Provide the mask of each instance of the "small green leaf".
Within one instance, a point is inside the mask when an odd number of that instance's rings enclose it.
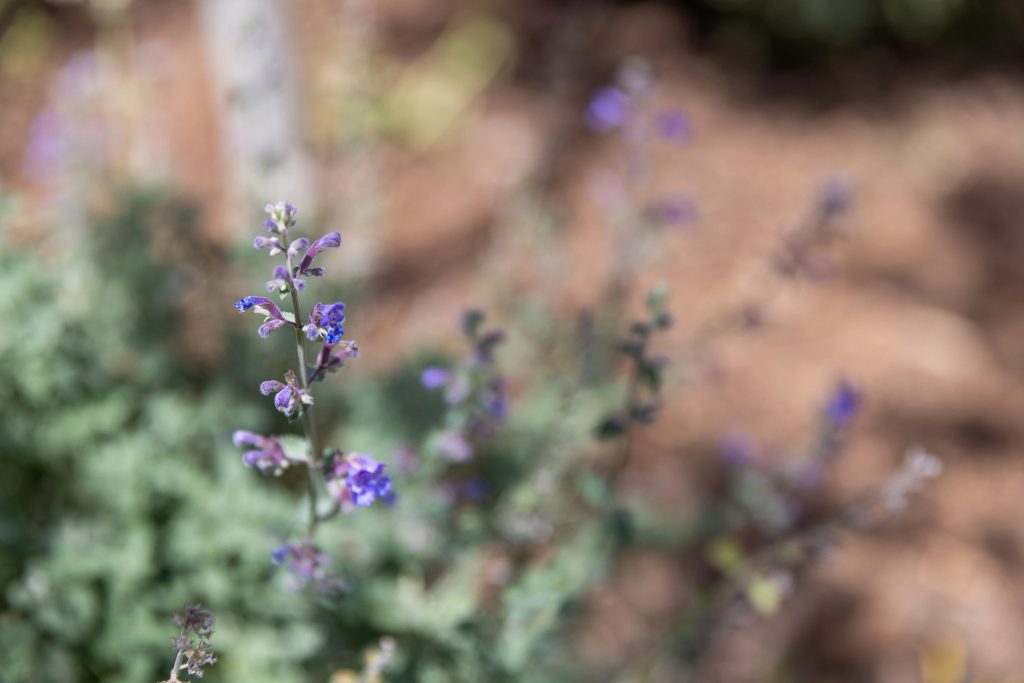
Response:
[[[286,456],[292,460],[297,460],[305,462],[309,461],[310,448],[308,442],[305,438],[294,435],[281,435],[276,437],[281,444]]]

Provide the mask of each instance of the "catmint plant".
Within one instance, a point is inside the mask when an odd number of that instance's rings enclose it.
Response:
[[[176,656],[166,683],[173,683],[179,681],[179,675],[182,670],[197,678],[203,678],[204,668],[213,664],[217,661],[210,649],[210,639],[213,633],[214,615],[197,604],[186,606],[182,614],[175,615],[174,622],[180,633],[172,639],[172,645],[176,650]]]
[[[455,462],[463,462],[471,459],[480,443],[491,436],[507,416],[506,382],[495,366],[495,350],[504,341],[504,333],[497,329],[484,331],[485,313],[475,309],[466,312],[462,317],[461,330],[471,348],[469,353],[458,366],[451,368],[430,366],[421,373],[421,384],[430,391],[442,391],[448,410],[445,429],[437,439],[436,448],[446,459]]]
[[[261,394],[271,398],[275,409],[290,419],[303,421],[305,440],[294,446],[295,437],[267,436],[240,429],[233,434],[234,445],[248,449],[243,456],[243,464],[273,477],[294,466],[304,466],[307,475],[308,521],[302,541],[280,547],[271,554],[274,564],[286,567],[299,585],[313,583],[321,587],[329,584],[328,557],[315,543],[317,525],[340,513],[368,506],[378,500],[392,504],[396,498],[384,465],[371,456],[327,447],[321,440],[314,415],[314,384],[344,366],[346,361],[359,356],[356,342],[345,339],[345,303],[313,303],[304,317],[299,296],[306,291],[308,278],[322,278],[326,270],[315,261],[325,250],[341,247],[341,234],[334,230],[313,241],[293,235],[298,210],[287,202],[266,205],[265,234],[254,237],[253,246],[283,261],[274,266],[265,287],[271,296],[276,296],[291,310],[283,310],[279,304],[264,296],[244,296],[234,304],[239,313],[251,312],[262,318],[256,332],[264,338],[278,330],[289,329],[294,333],[297,370],[288,369],[281,379],[267,379],[258,386]],[[329,507],[320,505],[321,492],[328,494]],[[315,346],[315,351],[307,356],[308,344]]]

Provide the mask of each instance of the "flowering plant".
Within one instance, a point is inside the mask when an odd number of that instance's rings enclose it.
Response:
[[[282,546],[272,553],[273,563],[286,566],[300,584],[314,582],[323,587],[329,582],[328,557],[314,542],[318,525],[340,513],[371,505],[376,499],[393,504],[395,495],[384,465],[368,455],[327,448],[321,441],[315,416],[313,385],[344,365],[345,361],[358,356],[358,345],[353,341],[343,339],[346,307],[343,302],[315,303],[310,307],[308,318],[302,316],[299,294],[305,291],[307,277],[323,277],[325,268],[313,265],[317,256],[328,249],[341,247],[341,235],[338,231],[329,232],[311,243],[306,237],[294,237],[297,209],[289,203],[280,202],[265,206],[267,216],[263,225],[269,234],[255,237],[253,246],[285,260],[273,267],[271,279],[265,284],[268,292],[291,304],[291,311],[284,311],[271,299],[261,296],[244,296],[234,304],[239,313],[251,312],[263,318],[256,332],[263,338],[282,328],[291,328],[294,332],[298,371],[286,370],[282,381],[271,379],[262,382],[258,390],[265,396],[273,395],[274,408],[290,419],[303,420],[305,439],[299,446],[289,447],[285,438],[237,430],[232,439],[236,446],[250,448],[243,454],[243,464],[275,477],[295,465],[306,467],[308,514],[306,532],[300,543]],[[306,343],[319,344],[311,363],[307,359]],[[328,493],[331,505],[324,509],[319,500],[321,491]]]

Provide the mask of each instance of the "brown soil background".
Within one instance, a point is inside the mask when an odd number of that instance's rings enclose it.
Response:
[[[741,425],[767,444],[797,444],[808,429],[812,409],[838,375],[847,376],[865,388],[868,409],[834,478],[833,496],[842,501],[884,479],[911,444],[922,444],[945,460],[945,475],[902,517],[878,534],[848,538],[807,575],[781,615],[728,628],[712,641],[710,680],[758,681],[784,656],[815,681],[917,681],[920,653],[953,645],[967,649],[971,681],[1019,680],[1024,668],[1024,462],[1021,458],[1024,344],[1024,82],[996,72],[949,80],[922,66],[865,75],[851,86],[818,80],[753,85],[694,51],[686,19],[656,3],[589,9],[536,5],[515,27],[543,46],[549,26],[566,12],[579,11],[584,54],[571,90],[554,97],[531,80],[539,73],[524,54],[513,73],[502,74],[440,143],[422,152],[383,142],[373,156],[383,196],[375,226],[345,237],[358,254],[360,240],[373,245],[374,263],[363,267],[376,304],[353,321],[366,353],[362,371],[388,366],[424,342],[447,340],[457,312],[498,290],[495,271],[529,286],[544,274],[515,268],[524,254],[510,205],[526,172],[546,163],[545,182],[565,208],[558,292],[567,311],[588,305],[607,273],[613,249],[589,189],[602,170],[616,167],[622,151],[616,140],[578,132],[551,142],[561,116],[579,116],[588,93],[623,56],[641,53],[659,76],[659,101],[679,106],[693,119],[695,142],[656,154],[651,184],[660,191],[681,188],[699,205],[700,219],[686,230],[657,237],[658,256],[640,277],[638,289],[662,279],[671,283],[677,319],[667,351],[724,305],[747,295],[751,272],[770,254],[782,231],[801,217],[821,179],[837,170],[856,182],[857,202],[846,237],[834,252],[834,275],[822,283],[791,288],[763,331],[726,338],[718,348],[719,379],[672,399],[657,431],[645,437],[627,485],[681,515],[693,504],[700,463],[680,461],[678,444],[711,443],[731,426]],[[129,23],[138,45],[159,45],[162,63],[159,107],[173,180],[205,206],[209,233],[227,241],[243,238],[224,213],[215,102],[191,2],[139,3]],[[639,553],[624,559],[610,586],[595,593],[592,626],[580,637],[581,656],[608,663],[643,648],[655,627],[688,599],[684,572],[666,558]],[[19,171],[26,131],[46,97],[49,70],[95,37],[78,15],[60,16],[58,49],[33,75],[0,82],[5,127],[0,137],[1,180],[30,197],[40,194]],[[446,0],[382,0],[375,5],[383,50],[410,65],[460,8]],[[289,6],[309,100],[316,100],[338,36],[337,7],[323,0],[297,0]],[[326,216],[344,213],[346,156],[313,154]]]

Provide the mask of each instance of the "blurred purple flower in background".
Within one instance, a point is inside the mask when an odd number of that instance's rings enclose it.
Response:
[[[329,571],[329,558],[320,548],[309,542],[299,545],[287,544],[276,549],[270,554],[273,564],[285,567],[292,577],[292,587],[296,589],[301,588],[311,583],[315,583],[320,587],[328,587],[333,585],[334,580]]]
[[[691,122],[687,116],[680,110],[669,110],[662,113],[657,117],[656,124],[658,133],[662,138],[682,142],[690,142],[693,138],[694,134]]]
[[[694,221],[699,217],[696,205],[688,198],[676,196],[658,200],[648,205],[645,211],[645,215],[649,222],[656,227],[680,226]]]
[[[447,385],[452,377],[451,371],[440,367],[432,366],[423,370],[421,374],[421,383],[427,390],[435,390]]]
[[[848,426],[856,417],[862,404],[862,394],[855,386],[845,380],[841,380],[837,384],[826,402],[824,409],[825,418],[830,425],[837,428]]]
[[[587,108],[586,117],[586,123],[594,132],[605,133],[625,125],[631,116],[633,105],[626,93],[615,87],[603,87],[594,94]]]

